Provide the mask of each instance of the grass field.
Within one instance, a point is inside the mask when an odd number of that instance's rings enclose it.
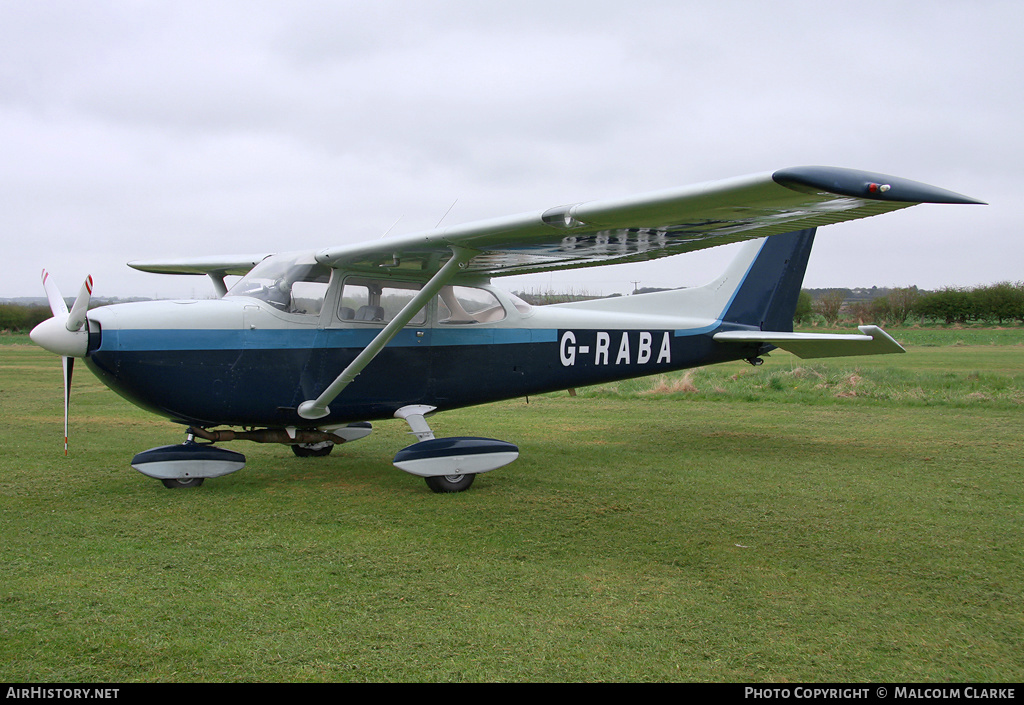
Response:
[[[523,454],[515,464],[480,477],[468,493],[439,496],[389,464],[394,452],[410,442],[402,422],[377,422],[375,434],[324,459],[296,459],[286,447],[232,444],[249,458],[247,469],[192,490],[169,490],[128,468],[137,451],[182,440],[179,428],[136,409],[105,389],[84,369],[76,373],[70,458],[63,457],[60,367],[53,357],[8,335],[0,347],[0,533],[0,682],[267,681],[822,681],[1020,682],[1024,677],[1024,435],[1024,329],[896,332],[911,354],[813,363],[776,353],[760,368],[737,364],[446,413],[432,420],[438,435],[483,435],[515,441]]]

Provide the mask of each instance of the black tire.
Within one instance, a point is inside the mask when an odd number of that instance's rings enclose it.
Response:
[[[328,441],[320,443],[304,444],[294,444],[291,447],[295,455],[299,457],[325,457],[331,454],[335,443]]]
[[[451,493],[462,492],[468,489],[472,484],[475,478],[475,474],[465,474],[461,475],[439,476],[428,477],[424,478],[429,488],[436,493]]]
[[[195,488],[201,486],[206,478],[190,478],[188,479],[162,479],[161,481],[165,487],[169,489],[184,488]]]

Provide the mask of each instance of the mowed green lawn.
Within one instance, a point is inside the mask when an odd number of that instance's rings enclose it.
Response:
[[[180,428],[139,411],[102,387],[82,365],[76,373],[70,458],[63,455],[60,366],[55,358],[31,346],[0,345],[0,577],[0,681],[837,681],[1020,682],[1024,676],[1024,348],[1020,329],[991,342],[907,333],[910,354],[812,363],[776,353],[760,368],[739,364],[444,413],[432,419],[437,435],[484,435],[516,442],[523,454],[515,464],[480,477],[469,493],[439,496],[389,463],[410,438],[399,420],[375,423],[376,433],[323,459],[297,459],[286,447],[230,443],[249,457],[247,469],[192,490],[168,490],[128,467],[134,452],[183,440]]]

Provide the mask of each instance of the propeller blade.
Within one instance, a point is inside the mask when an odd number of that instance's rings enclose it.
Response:
[[[42,272],[42,280],[43,284],[51,311],[55,317],[68,314],[68,309],[65,301],[56,284],[50,277],[49,273],[44,269]]]
[[[64,382],[64,444],[65,456],[68,455],[69,439],[70,396],[75,357],[83,357],[87,354],[88,342],[88,333],[83,330],[87,321],[87,313],[91,298],[93,283],[92,277],[88,275],[70,312],[58,287],[44,268],[42,272],[42,282],[53,317],[35,327],[30,334],[31,339],[42,347],[61,356]]]
[[[87,277],[81,288],[77,299],[72,307],[65,325],[68,331],[72,332],[76,332],[82,329],[85,324],[93,286],[93,281],[91,275]]]
[[[57,285],[45,268],[42,273],[42,281],[53,316],[35,327],[30,333],[30,338],[37,344],[55,354],[70,357],[84,357],[88,350],[88,333],[85,329],[93,284],[92,276],[88,276],[83,284],[78,296],[70,312]]]
[[[71,357],[63,357],[64,383],[64,444],[65,456],[68,456],[69,420],[69,415],[71,384],[75,358]]]

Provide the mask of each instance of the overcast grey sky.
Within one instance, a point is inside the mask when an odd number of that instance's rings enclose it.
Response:
[[[204,296],[213,292],[206,279],[143,274],[125,267],[127,260],[319,248],[434,227],[441,218],[451,224],[806,164],[861,168],[920,180],[987,201],[989,206],[925,206],[820,230],[805,286],[945,286],[1024,280],[1022,101],[1024,3],[988,1],[731,2],[632,1],[393,2],[205,0],[198,2],[0,0],[0,233],[5,244],[0,297],[41,295],[40,269],[49,268],[68,297],[91,272],[97,296]],[[643,286],[695,285],[710,279],[730,253],[714,251],[649,263],[498,281],[509,288],[573,288],[606,294]]]

